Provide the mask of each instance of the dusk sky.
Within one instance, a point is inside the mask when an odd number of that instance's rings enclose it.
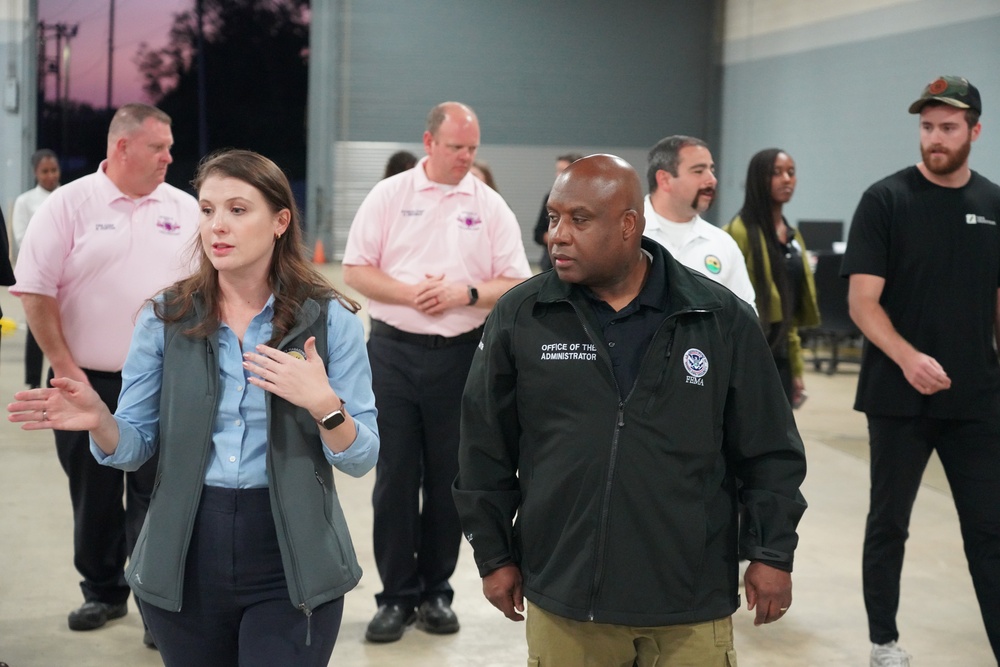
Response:
[[[38,20],[48,24],[63,23],[69,26],[79,24],[77,35],[71,42],[70,83],[69,98],[104,108],[107,92],[107,72],[109,0],[38,0]],[[112,107],[134,101],[148,101],[142,90],[142,80],[134,61],[139,45],[144,42],[154,49],[165,45],[174,14],[193,8],[194,0],[115,0],[115,26]],[[55,76],[49,75],[46,81],[46,100],[55,99]],[[51,58],[55,53],[54,39],[49,44],[47,52]]]

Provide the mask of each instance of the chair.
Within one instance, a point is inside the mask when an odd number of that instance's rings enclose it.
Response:
[[[823,360],[828,362],[826,373],[831,375],[835,373],[840,362],[847,361],[840,358],[840,348],[846,344],[860,341],[862,334],[850,317],[847,300],[848,294],[848,280],[840,276],[840,266],[844,255],[830,252],[818,253],[814,277],[821,320],[820,326],[802,332],[808,343],[804,345],[812,350],[814,369],[821,370]],[[830,349],[830,357],[821,357],[819,353],[819,345],[824,342]]]

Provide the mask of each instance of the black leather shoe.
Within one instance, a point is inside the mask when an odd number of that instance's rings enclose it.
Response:
[[[368,625],[365,636],[368,641],[373,642],[384,643],[397,641],[401,638],[406,627],[414,623],[416,619],[416,614],[413,608],[399,602],[380,606],[376,614]]]
[[[71,630],[82,631],[97,629],[103,627],[107,621],[123,617],[127,614],[127,603],[111,604],[94,601],[88,601],[68,615],[68,625]]]
[[[418,608],[418,627],[429,633],[436,634],[451,634],[459,631],[460,626],[456,615],[451,608],[450,603],[445,597],[436,597],[424,601]]]
[[[150,632],[148,628],[144,629],[143,643],[146,647],[157,651],[157,647],[155,641]]]

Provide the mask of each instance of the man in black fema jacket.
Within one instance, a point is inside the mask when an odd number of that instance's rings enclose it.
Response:
[[[657,243],[641,239],[644,225],[641,184],[634,169],[618,157],[597,154],[573,163],[556,181],[549,199],[549,246],[554,268],[508,291],[491,314],[469,376],[463,402],[459,473],[453,490],[466,537],[472,544],[487,598],[511,620],[523,620],[524,596],[531,602],[527,626],[529,658],[542,664],[735,665],[731,616],[739,606],[739,550],[750,562],[744,578],[749,609],[756,609],[756,625],[780,619],[791,603],[791,573],[797,524],[807,504],[798,490],[805,474],[804,451],[766,343],[752,309],[726,289],[682,267]],[[739,537],[738,505],[745,507]]]

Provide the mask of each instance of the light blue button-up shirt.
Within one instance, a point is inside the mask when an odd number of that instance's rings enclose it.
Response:
[[[264,390],[249,383],[243,365],[243,351],[255,351],[256,345],[268,343],[272,333],[273,295],[250,323],[241,345],[235,333],[223,323],[219,330],[220,401],[213,428],[212,448],[205,477],[205,485],[232,488],[262,488],[268,486],[266,467],[267,425]],[[135,470],[152,456],[158,444],[159,404],[163,370],[164,326],[148,304],[139,314],[122,374],[123,383],[115,418],[119,426],[119,444],[113,455],[105,455],[91,440],[91,451],[99,463],[126,470]],[[329,463],[347,474],[360,477],[374,466],[379,448],[375,401],[371,386],[371,372],[365,347],[363,328],[360,319],[332,300],[328,309],[327,320],[329,357],[327,367],[330,384],[347,406],[357,428],[357,438],[345,452],[334,453],[323,444],[317,432],[316,440]]]

